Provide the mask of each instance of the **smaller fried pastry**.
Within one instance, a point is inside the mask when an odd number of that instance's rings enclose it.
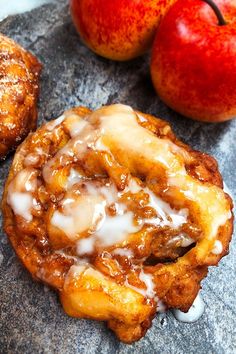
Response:
[[[38,96],[38,84],[41,65],[34,56],[22,48],[12,40],[0,34],[0,159],[4,158],[10,150],[14,149],[27,135],[30,131],[36,127],[37,117],[37,111],[36,107]]]
[[[177,139],[166,122],[123,105],[105,106],[93,112],[85,108],[76,108],[66,112],[60,118],[45,125],[29,136],[19,148],[15,156],[5,188],[3,201],[4,227],[16,252],[33,277],[54,287],[59,291],[62,304],[66,312],[71,316],[108,321],[108,325],[123,342],[130,343],[141,338],[150,326],[156,311],[163,306],[188,311],[200,288],[200,281],[206,276],[208,266],[217,264],[227,252],[232,233],[232,201],[222,188],[222,181],[215,160],[207,155],[192,150]]]

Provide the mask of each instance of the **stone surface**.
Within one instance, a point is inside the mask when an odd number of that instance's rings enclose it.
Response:
[[[210,270],[208,278],[203,282],[202,296],[206,304],[205,313],[199,321],[193,324],[177,323],[171,312],[157,315],[150,330],[142,340],[132,345],[126,345],[119,342],[103,323],[70,318],[64,314],[56,293],[41,284],[35,283],[16,257],[4,234],[1,230],[0,244],[0,320],[0,353],[87,353],[120,353],[124,354],[133,353],[164,354],[201,353],[223,354],[236,352],[236,279],[235,275],[236,263],[236,237],[231,244],[230,254],[221,261],[219,267]],[[77,105],[85,105],[91,108],[95,108],[107,103],[120,102],[128,104],[142,111],[163,117],[170,122],[178,136],[195,148],[212,154],[218,159],[220,168],[226,183],[235,198],[236,188],[235,172],[236,156],[235,152],[236,120],[218,125],[203,124],[184,119],[166,107],[156,96],[151,84],[148,67],[149,60],[148,56],[126,63],[115,63],[98,57],[89,51],[81,42],[75,31],[70,18],[66,1],[58,0],[55,2],[26,14],[9,18],[0,24],[0,31],[11,37],[37,55],[44,65],[41,86],[41,97],[39,107],[39,123],[57,116],[66,108]],[[0,167],[0,181],[1,194],[12,157],[9,157]]]

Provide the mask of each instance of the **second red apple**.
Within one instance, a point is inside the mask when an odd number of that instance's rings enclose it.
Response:
[[[178,0],[171,8],[161,22],[155,40],[152,54],[151,69],[152,80],[157,92],[166,104],[183,115],[194,119],[211,122],[225,121],[236,116],[236,0]]]

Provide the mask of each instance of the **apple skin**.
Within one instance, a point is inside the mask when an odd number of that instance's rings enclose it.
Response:
[[[144,54],[152,45],[156,30],[161,18],[165,12],[176,0],[70,0],[70,8],[73,21],[82,39],[88,47],[96,53],[106,58],[121,61],[129,60]]]
[[[236,0],[215,0],[227,23],[225,26],[219,26],[217,18],[211,7],[202,0],[178,0],[171,8],[161,22],[154,41],[151,62],[151,75],[154,86],[161,99],[174,110],[189,118],[209,122],[219,122],[228,120],[236,116]]]

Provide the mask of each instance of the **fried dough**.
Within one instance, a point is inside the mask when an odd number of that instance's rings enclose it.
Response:
[[[38,97],[39,85],[39,76],[41,69],[41,65],[36,58],[30,53],[26,51],[12,40],[0,34],[0,159],[2,159],[24,139],[31,130],[35,129],[37,121],[37,110],[36,106]]]
[[[160,119],[134,110],[128,106],[118,104],[103,107],[93,112],[86,108],[80,107],[67,111],[56,120],[48,123],[29,136],[17,150],[5,187],[3,199],[4,228],[18,256],[35,279],[45,282],[58,290],[64,309],[70,316],[108,321],[108,325],[123,342],[130,343],[141,338],[150,326],[157,309],[163,306],[188,311],[200,288],[200,282],[206,276],[208,267],[217,264],[222,257],[227,254],[233,227],[232,200],[223,190],[222,180],[216,161],[208,155],[193,150],[176,138],[168,123]]]

